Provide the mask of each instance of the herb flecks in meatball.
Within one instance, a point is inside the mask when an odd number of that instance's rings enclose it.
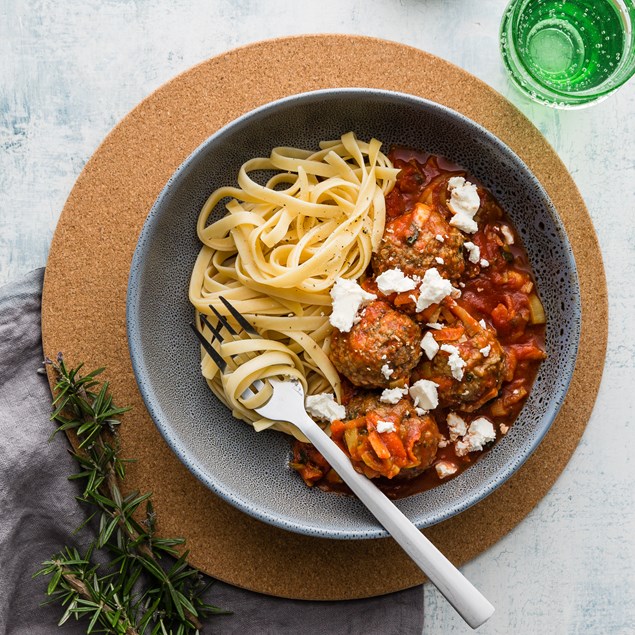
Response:
[[[366,305],[359,315],[359,320],[347,334],[335,329],[331,340],[330,357],[337,370],[356,386],[385,388],[405,385],[411,372],[421,358],[421,329],[410,317],[392,308],[386,301],[376,301]]]
[[[472,412],[497,396],[505,375],[505,358],[503,350],[495,335],[476,321],[471,315],[452,300],[448,299],[444,303],[457,318],[459,322],[431,332],[440,348],[431,360],[425,359],[413,370],[411,382],[421,379],[433,380],[438,386],[439,403],[443,407],[450,407],[467,412]]]
[[[387,224],[379,248],[372,260],[372,267],[376,274],[380,274],[389,269],[399,268],[405,275],[423,277],[429,268],[436,267],[443,277],[453,280],[458,279],[465,270],[465,261],[462,247],[465,239],[460,231],[450,226],[441,214],[424,204],[417,204],[413,211],[396,218]]]
[[[382,403],[376,394],[362,393],[351,400],[347,407],[349,419],[343,422],[337,421],[331,426],[332,437],[350,457],[355,468],[370,478],[382,477],[390,478],[412,478],[431,466],[435,459],[441,436],[435,421],[430,415],[418,416],[411,400],[407,397],[402,399],[395,405]]]

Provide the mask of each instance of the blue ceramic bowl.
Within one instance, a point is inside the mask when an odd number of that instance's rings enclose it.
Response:
[[[355,498],[308,488],[287,466],[291,447],[287,436],[271,431],[258,433],[234,417],[212,394],[200,373],[199,347],[189,327],[194,311],[188,301],[188,279],[200,248],[195,229],[199,210],[211,192],[222,185],[234,185],[240,164],[253,157],[266,156],[275,145],[317,148],[320,140],[336,138],[352,129],[360,139],[379,138],[387,147],[396,143],[442,155],[465,168],[493,192],[519,230],[529,254],[548,318],[546,344],[549,357],[542,365],[531,395],[511,431],[466,472],[434,489],[396,502],[419,529],[445,520],[483,499],[513,474],[534,451],[552,423],[565,396],[574,367],[581,322],[580,295],[574,259],[565,231],[547,194],[523,162],[508,147],[481,126],[446,107],[409,95],[369,89],[331,89],[293,96],[259,108],[232,122],[205,141],[175,172],[153,206],[139,238],[130,273],[127,303],[127,328],[133,368],[145,403],[161,434],[187,468],[210,489],[240,510],[273,525],[303,534],[342,539],[376,538],[388,535]]]

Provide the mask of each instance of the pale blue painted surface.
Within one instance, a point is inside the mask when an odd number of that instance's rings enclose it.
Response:
[[[296,33],[345,32],[377,36],[417,46],[452,61],[490,84],[524,111],[553,145],[577,182],[594,220],[607,268],[611,316],[609,351],[600,397],[585,435],[569,466],[550,493],[512,533],[463,569],[467,575],[497,606],[497,615],[478,632],[489,635],[578,634],[635,634],[635,588],[633,422],[635,406],[635,291],[631,286],[635,276],[635,82],[605,102],[585,111],[559,112],[538,106],[521,97],[507,82],[498,54],[497,31],[506,0],[278,0],[272,3],[249,0],[65,0],[0,0],[0,284],[44,263],[58,215],[81,168],[111,127],[153,89],[188,67],[229,48],[260,39]],[[464,633],[469,631],[433,589],[426,588],[426,635]]]

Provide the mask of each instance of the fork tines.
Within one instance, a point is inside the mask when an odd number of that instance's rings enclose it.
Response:
[[[226,318],[220,314],[214,306],[210,304],[209,307],[219,321],[220,324],[227,329],[228,332],[232,335],[237,335],[237,333]],[[221,342],[223,337],[220,337]]]
[[[200,314],[200,318],[203,323],[212,333],[215,338],[222,342],[223,341],[223,337],[221,333],[220,329],[211,324],[207,317],[203,314]]]
[[[231,325],[226,317],[222,315],[210,303],[209,307],[219,321],[219,326],[214,326],[204,314],[200,314],[200,319],[203,325],[209,329],[212,334],[212,342],[208,341],[203,334],[194,323],[190,324],[192,328],[203,347],[210,356],[221,372],[225,372],[228,365],[226,361],[212,345],[215,338],[219,343],[223,342],[225,338],[222,333],[223,326],[230,335],[230,339],[237,337],[238,333]],[[219,297],[221,301],[245,332],[251,336],[258,335],[257,331],[254,328],[225,298]]]
[[[203,334],[202,334],[194,323],[189,324],[203,347],[210,356],[221,372],[224,372],[227,366],[227,362],[223,358],[214,348],[210,342],[209,343]],[[209,323],[205,324],[209,326]]]
[[[254,328],[223,296],[219,296],[220,301],[222,302],[239,324],[248,334],[253,335],[257,335],[258,333]],[[217,314],[221,320],[223,318],[218,314]],[[225,323],[225,320],[222,321]]]

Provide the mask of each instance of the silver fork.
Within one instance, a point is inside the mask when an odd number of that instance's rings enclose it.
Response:
[[[272,389],[272,395],[265,404],[254,409],[259,414],[272,420],[289,422],[297,427],[310,441],[353,492],[419,567],[467,623],[475,630],[494,614],[494,607],[368,478],[357,472],[344,452],[308,415],[305,409],[305,395],[302,385],[296,380],[267,379]],[[234,339],[240,336],[226,318],[210,305],[220,324],[227,332],[227,336],[223,336],[221,328],[214,327],[202,314],[201,319],[220,343],[227,337]],[[228,364],[193,323],[193,329],[202,345],[222,372],[226,372]],[[258,335],[257,331],[228,301],[221,297],[222,302],[239,325],[250,337]],[[251,397],[265,386],[262,381],[257,381],[241,395],[244,400]]]

